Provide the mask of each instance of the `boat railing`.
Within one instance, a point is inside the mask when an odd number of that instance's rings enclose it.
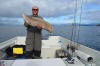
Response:
[[[8,40],[4,42],[0,43],[0,50],[4,50],[4,48],[5,48],[14,44],[15,44],[17,37],[15,37],[13,38]]]

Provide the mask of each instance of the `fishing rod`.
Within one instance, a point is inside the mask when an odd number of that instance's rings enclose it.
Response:
[[[73,46],[72,48],[72,42],[74,37],[74,41],[75,39],[76,30],[75,32],[76,25],[76,21],[77,11],[77,0],[74,2],[76,2],[75,7],[74,18],[74,22],[72,24],[72,30],[71,39],[69,45],[68,49],[69,47],[69,53],[73,52],[72,53],[73,56],[74,49],[75,50]],[[71,50],[73,51],[70,51]]]
[[[80,25],[82,21],[82,16],[83,10],[82,12],[83,8],[83,0],[81,0],[81,8],[80,17],[80,21],[78,27],[78,33],[77,44],[77,48],[78,50],[78,45],[80,37]]]
[[[74,22],[72,24],[72,29],[71,40],[69,44],[69,48],[71,49],[72,53],[73,56],[76,48],[75,46],[75,42],[74,43],[73,41],[74,46],[72,46],[72,41],[74,40],[75,41],[76,37],[76,25],[77,27],[76,23],[77,11],[77,6],[78,8],[77,3],[78,5],[77,1],[77,0],[76,1],[75,9],[74,18]],[[77,37],[78,37],[76,41],[77,43],[77,50],[78,48],[78,44],[80,37],[79,39],[80,35],[80,25],[82,20],[82,16],[83,10],[82,12],[83,6],[83,0],[81,0],[81,7],[80,12],[81,10],[80,15],[80,21],[78,25],[78,33]],[[69,52],[70,54],[70,49]]]

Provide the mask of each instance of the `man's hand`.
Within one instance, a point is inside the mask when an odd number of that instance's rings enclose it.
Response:
[[[39,28],[37,29],[41,29],[43,28],[39,25],[35,27]]]

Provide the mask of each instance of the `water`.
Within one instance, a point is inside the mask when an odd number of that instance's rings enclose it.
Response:
[[[100,51],[100,26],[81,26],[80,32],[80,36],[79,43],[83,43],[82,44],[97,50]],[[2,42],[9,39],[14,37],[17,36],[25,36],[26,34],[26,28],[23,26],[0,26],[0,42]],[[42,32],[42,37],[43,39],[47,39],[48,37],[48,36],[52,35],[56,36],[54,35],[61,36],[62,36],[68,39],[71,39],[72,31],[72,27],[71,26],[61,25],[56,25],[58,26],[53,26],[53,33],[51,33],[51,34],[44,30]],[[76,40],[73,39],[73,41],[77,41],[77,35],[75,38]]]

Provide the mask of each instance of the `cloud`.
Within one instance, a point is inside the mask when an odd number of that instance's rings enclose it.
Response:
[[[22,18],[10,18],[4,17],[0,19],[0,24],[23,24],[23,22],[22,20],[21,22]]]
[[[93,0],[93,3],[96,4],[100,4],[100,0]]]
[[[86,19],[87,20],[91,23],[100,23],[100,10],[93,10],[95,9],[88,11],[88,13]]]
[[[20,17],[23,12],[30,12],[31,14],[31,10],[32,6],[37,5],[39,6],[40,10],[40,15],[46,17],[54,17],[68,15],[72,13],[75,6],[75,0],[57,0],[59,1],[53,0],[19,0],[21,1],[17,0],[0,0],[0,7],[1,13],[0,11],[0,16],[7,17]]]
[[[68,24],[70,21],[73,22],[72,20],[74,19],[74,13],[76,0],[19,0],[21,1],[17,0],[0,0],[0,15],[1,19],[0,17],[0,22],[7,22],[5,21],[10,22],[10,21],[13,22],[17,22],[18,20],[18,18],[20,18],[23,12],[24,13],[31,14],[31,10],[32,6],[37,5],[39,8],[39,15],[45,18],[47,20],[52,22],[50,23],[56,22],[60,22],[58,21],[65,23],[66,23],[66,20]],[[82,5],[87,7],[86,3],[87,4],[89,4],[88,7],[89,7],[89,11],[88,15],[89,19],[86,20],[90,21],[90,23],[93,23],[93,21],[98,22],[100,21],[99,16],[100,10],[98,9],[97,11],[97,7],[96,4],[100,4],[100,1],[98,0],[83,0],[84,1],[84,5]],[[77,5],[78,6],[77,9],[78,9],[77,16],[79,17],[80,13],[81,2],[80,2],[81,0],[78,0]],[[82,18],[86,19],[84,15],[87,13],[85,12],[84,11],[83,16]],[[15,18],[15,20],[11,20],[8,19],[11,18],[13,17],[13,19]],[[92,4],[94,3],[95,7],[95,9]],[[93,7],[91,11],[90,7]],[[77,19],[79,22],[79,18]],[[6,17],[7,19],[4,18]],[[83,10],[85,10],[84,8]],[[3,19],[5,20],[2,20]]]

